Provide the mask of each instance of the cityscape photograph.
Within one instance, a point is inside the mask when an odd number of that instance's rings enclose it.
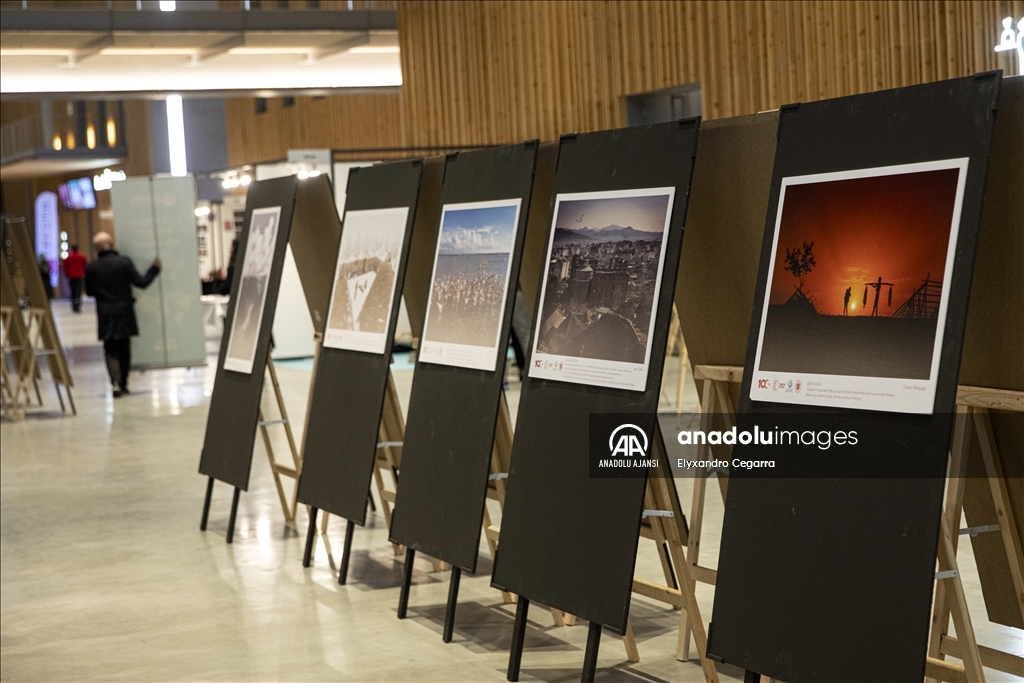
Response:
[[[668,191],[634,197],[630,193],[592,193],[595,198],[559,199],[549,249],[548,267],[535,351],[542,354],[639,364],[645,363],[649,335],[658,292],[663,244],[673,197]]]

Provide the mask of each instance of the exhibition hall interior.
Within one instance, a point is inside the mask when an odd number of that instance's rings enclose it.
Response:
[[[1024,0],[544,0],[0,0],[0,680],[10,683],[140,681],[476,683],[486,681],[673,683],[1024,683]]]

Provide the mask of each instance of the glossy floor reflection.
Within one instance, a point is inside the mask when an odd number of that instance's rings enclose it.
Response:
[[[198,530],[205,480],[197,474],[214,367],[133,373],[130,397],[111,398],[90,311],[75,317],[57,303],[58,321],[72,360],[78,417],[60,414],[52,387],[42,384],[46,407],[32,410],[25,422],[2,424],[0,561],[2,565],[0,680],[9,681],[503,681],[505,676],[514,608],[489,586],[491,563],[483,544],[478,576],[463,576],[454,642],[444,646],[440,635],[449,577],[418,558],[407,620],[395,618],[403,562],[393,554],[380,513],[355,532],[349,586],[338,586],[335,559],[342,546],[344,525],[334,519],[309,571],[300,566],[307,516],[300,510],[297,529],[285,526],[262,445],[256,445],[251,490],[242,495],[234,545],[224,544],[231,490],[225,485],[216,486],[208,532]],[[700,665],[675,661],[678,612],[636,596],[631,612],[642,661],[628,664],[620,639],[606,632],[599,661],[599,681],[703,681]],[[556,628],[546,610],[533,609],[522,667],[522,680],[578,681],[587,633],[586,623]],[[279,373],[293,423],[302,426],[310,376],[303,363],[280,363]],[[710,486],[701,563],[715,565],[722,513],[721,497]],[[641,540],[636,575],[660,581],[662,571],[652,542]],[[985,623],[983,613],[975,614],[980,639],[1008,649],[1014,633]],[[970,552],[960,551],[961,565],[973,605],[982,604]],[[406,401],[413,371],[406,365],[394,371],[399,392]],[[699,584],[696,593],[705,616],[710,614],[713,589]],[[684,511],[689,509],[689,487],[679,482]],[[666,385],[674,387],[677,362],[671,360]],[[508,392],[514,413],[519,387],[514,380]],[[722,680],[741,678],[739,671],[723,667]],[[274,434],[280,458],[286,451],[283,434]],[[993,671],[991,680],[1012,680]],[[692,404],[692,381],[685,400]]]

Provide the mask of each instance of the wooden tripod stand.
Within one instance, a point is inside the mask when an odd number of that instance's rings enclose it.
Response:
[[[268,352],[266,368],[271,380],[271,385],[279,414],[277,418],[267,419],[261,406],[258,415],[257,427],[262,437],[282,509],[287,524],[294,524],[297,502],[298,479],[302,468],[302,460],[297,448],[272,356]],[[294,465],[290,467],[277,461],[268,428],[279,424],[284,429]],[[235,486],[226,537],[226,543],[233,543],[235,524],[240,493],[240,489]],[[206,531],[215,478],[211,476],[208,481],[200,527],[202,531]],[[288,496],[285,492],[282,476],[292,478],[294,482],[292,494]]]
[[[960,536],[999,532],[1016,603],[1012,608],[1017,609],[1024,624],[1024,555],[1021,550],[1019,531],[1010,499],[1006,476],[993,431],[990,410],[1024,412],[1024,392],[959,386],[957,400],[957,410],[938,557],[939,563],[926,670],[927,676],[934,681],[985,681],[983,666],[1024,678],[1024,657],[979,644],[974,631],[956,560],[957,542]],[[984,467],[991,507],[989,518],[994,523],[959,530],[965,497],[969,457],[972,435],[977,440]],[[945,661],[946,655],[958,658],[964,663],[959,665]],[[956,629],[957,637],[949,636],[950,616]]]

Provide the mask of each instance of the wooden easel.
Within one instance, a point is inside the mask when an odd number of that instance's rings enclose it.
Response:
[[[689,362],[688,352],[683,337],[681,325],[675,304],[672,306],[672,317],[668,337],[666,358],[676,354],[679,360],[679,371],[675,399],[673,405],[677,414],[682,413],[682,404],[685,388],[685,372]],[[666,388],[662,387],[662,398],[668,398]]]
[[[302,467],[302,460],[297,449],[273,360],[271,351],[267,355],[266,369],[269,373],[279,415],[277,419],[266,419],[261,405],[258,415],[257,427],[262,437],[287,525],[293,525],[297,506],[297,483]],[[293,467],[289,467],[279,462],[276,458],[268,428],[274,425],[280,425],[284,428],[293,460]],[[234,532],[240,489],[235,486],[231,507],[226,538],[226,543],[233,543]],[[206,531],[215,478],[209,476],[201,520],[200,531]],[[288,476],[296,481],[290,498],[286,495],[281,477]]]
[[[389,370],[374,462],[373,475],[386,525],[390,529],[401,462],[401,453],[404,441],[405,423],[392,372]],[[342,554],[339,565],[339,584],[345,585],[350,558],[352,537],[355,525],[354,521],[348,520]],[[311,525],[305,550],[303,564],[309,567],[315,548],[315,527]],[[329,547],[326,534],[329,524],[330,514],[325,511],[319,527],[319,535],[324,541],[325,547]],[[430,557],[435,571],[441,571],[448,567],[445,563]],[[405,550],[401,545],[391,544],[396,557],[401,556]],[[373,506],[372,494],[367,503]],[[389,488],[387,479],[394,485]]]
[[[721,366],[699,365],[694,367],[694,379],[704,382],[701,403],[700,429],[705,432],[712,429],[712,420],[715,413],[721,414],[726,422],[724,429],[731,429],[735,424],[735,408],[729,390],[729,384],[739,384],[742,380],[743,368],[736,366]],[[694,581],[715,585],[717,577],[717,570],[699,565],[700,545],[706,488],[710,472],[701,470],[694,473],[693,491],[689,521],[688,547],[686,556],[689,572]],[[681,614],[681,621],[677,654],[677,659],[681,661],[689,660],[690,633],[695,633],[696,619],[691,623],[688,613]],[[697,460],[711,460],[709,444],[698,444]],[[717,477],[723,500],[727,492],[728,478],[726,473],[718,472]]]
[[[15,330],[15,326],[23,327],[23,321],[20,316],[19,309],[13,306],[0,306],[0,362],[0,400],[4,413],[9,417],[16,420],[23,416],[25,408],[22,401],[21,395],[23,388],[21,368],[21,346],[20,339],[23,335]],[[12,370],[8,363],[8,355],[12,359],[14,366]]]
[[[24,219],[3,221],[3,236],[10,244],[10,262],[4,253],[0,259],[4,262],[0,266],[0,304],[12,310],[5,321],[8,346],[13,355],[20,380],[34,387],[39,405],[43,405],[38,385],[40,358],[46,359],[62,411],[67,411],[60,389],[61,384],[65,387],[73,414],[78,415],[71,391],[73,383],[68,364],[52,314],[42,278],[36,266],[34,249]],[[16,419],[23,419],[31,396],[26,389],[23,400],[12,406],[11,416]],[[30,308],[22,312],[19,295],[28,300]],[[8,380],[13,380],[8,369]],[[18,391],[13,389],[11,397]]]
[[[681,617],[691,614],[693,621],[693,634],[706,683],[715,683],[719,680],[714,663],[707,658],[707,636],[695,597],[695,584],[689,563],[682,550],[689,536],[674,481],[672,470],[662,445],[657,455],[658,465],[649,475],[645,495],[645,509],[641,523],[641,536],[655,541],[666,580],[666,586],[641,579],[633,579],[633,592],[670,605],[674,608],[682,610]],[[639,662],[639,654],[630,624],[628,623],[624,641],[630,662]],[[660,437],[655,443],[664,444]],[[672,568],[678,569],[678,578]]]
[[[298,451],[271,353],[268,353],[266,367],[269,374],[279,416],[275,419],[267,419],[261,405],[257,425],[261,434],[286,523],[294,524],[297,505],[298,478],[301,473],[302,458]],[[293,465],[290,467],[279,462],[276,457],[271,440],[268,426],[281,425],[284,429],[292,458]],[[294,483],[291,497],[286,495],[281,476],[291,477]]]
[[[925,673],[932,681],[985,681],[983,666],[1024,677],[1024,657],[977,644],[956,560],[957,544],[960,534],[999,531],[1009,567],[1018,608],[1024,620],[1024,558],[999,453],[995,442],[989,411],[993,409],[1024,412],[1024,392],[959,386],[957,400],[957,410],[938,558],[939,570],[933,608],[932,626]],[[972,436],[977,438],[990,488],[998,528],[958,529],[963,508],[969,449]],[[943,660],[946,655],[959,658],[964,664],[958,665]],[[949,636],[949,618],[953,620],[957,636]]]
[[[59,351],[47,347],[45,329],[48,310],[32,307],[24,312],[14,306],[3,306],[3,333],[2,346],[4,358],[0,364],[2,368],[3,406],[10,419],[23,420],[31,401],[33,387],[40,407],[42,402],[38,386],[40,357],[55,356]],[[67,411],[60,389],[61,384],[55,375],[53,382],[63,412]],[[69,384],[65,385],[73,414],[78,415]],[[14,371],[7,364],[8,353],[14,362]]]

